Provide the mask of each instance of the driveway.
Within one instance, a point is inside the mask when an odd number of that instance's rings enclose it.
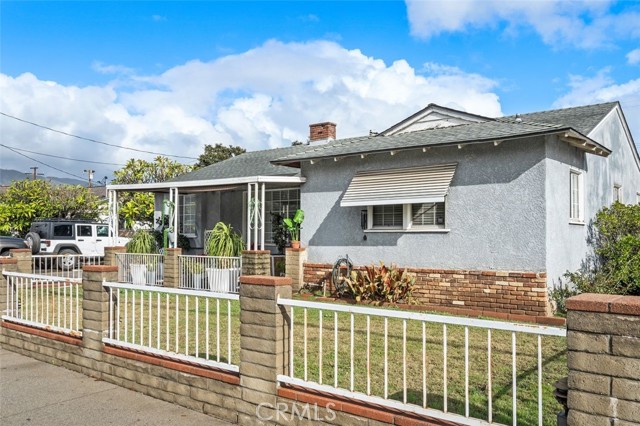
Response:
[[[82,374],[43,362],[0,348],[0,425],[58,426],[147,425],[159,425],[228,426],[231,424],[206,415],[89,377]]]

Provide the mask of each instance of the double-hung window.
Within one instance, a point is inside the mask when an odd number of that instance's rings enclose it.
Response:
[[[622,191],[622,186],[619,184],[615,184],[613,190],[613,201],[616,202],[623,202]]]
[[[273,226],[274,217],[292,218],[300,207],[300,188],[287,188],[283,189],[265,190],[265,208],[266,216],[264,225],[265,227],[265,244],[273,244]]]
[[[583,177],[580,171],[571,169],[570,174],[570,221],[580,223],[584,222],[584,206],[583,183]]]
[[[187,235],[192,237],[196,235],[196,194],[186,194],[180,196],[180,206],[179,204],[180,212],[180,233]]]

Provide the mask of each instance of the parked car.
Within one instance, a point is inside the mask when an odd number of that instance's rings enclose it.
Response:
[[[41,219],[32,222],[30,229],[25,238],[26,243],[31,249],[33,254],[46,254],[71,255],[80,254],[88,256],[104,256],[104,246],[111,245],[109,224],[83,220],[55,219]],[[124,245],[128,242],[128,238],[119,237],[114,245]]]
[[[0,236],[0,256],[9,256],[11,249],[20,249],[29,248],[25,240],[21,238],[10,237],[6,236]]]

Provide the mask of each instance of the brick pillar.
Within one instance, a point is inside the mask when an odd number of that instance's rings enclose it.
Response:
[[[164,277],[163,286],[171,288],[178,288],[179,286],[180,273],[179,266],[179,258],[182,254],[182,248],[165,248],[164,265]]]
[[[267,250],[247,250],[242,252],[242,275],[253,275],[270,276],[270,258],[271,252]]]
[[[289,315],[286,308],[276,305],[277,297],[290,298],[292,293],[291,286],[291,279],[286,277],[256,276],[243,275],[240,279],[240,372],[243,404],[238,406],[240,424],[252,425],[256,424],[257,409],[259,404],[272,404],[268,407],[275,407],[277,391],[277,374],[284,374],[288,361]]]
[[[286,265],[285,266],[286,276],[292,279],[292,290],[298,292],[304,283],[304,264],[307,259],[307,253],[305,248],[300,248],[296,249],[290,248],[285,249],[285,261]]]
[[[117,266],[116,259],[116,253],[126,253],[127,250],[125,246],[112,246],[110,247],[105,247],[104,250],[105,255],[104,256],[104,265],[111,266]]]
[[[33,273],[33,264],[32,253],[31,249],[11,249],[10,252],[13,258],[17,259],[17,272],[30,274]]]
[[[9,290],[6,279],[2,273],[3,271],[12,272],[17,272],[17,265],[18,261],[14,258],[0,257],[0,315],[5,314],[8,308],[7,303],[7,294]]]
[[[567,300],[567,334],[569,377],[568,384],[569,426],[588,425],[592,426],[631,425],[640,425],[640,297],[597,294],[583,294]]]
[[[114,282],[117,281],[117,266],[112,266],[92,265],[83,267],[82,279],[83,291],[82,311],[83,343],[85,356],[95,359],[100,359],[100,353],[103,348],[102,337],[108,337],[109,327],[109,291],[103,287],[103,280]]]

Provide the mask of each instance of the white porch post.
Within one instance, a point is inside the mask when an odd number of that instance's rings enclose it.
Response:
[[[170,248],[176,248],[178,239],[178,219],[179,197],[178,188],[169,188],[169,199],[173,206],[173,217],[170,217],[170,220],[173,220],[172,226],[174,235],[173,242],[170,238],[169,243]]]
[[[108,219],[110,236],[110,245],[113,246],[117,245],[118,238],[119,232],[118,226],[119,222],[118,219],[117,196],[117,191],[113,190],[109,190],[108,193]]]
[[[247,250],[251,250],[251,200],[251,196],[252,188],[251,183],[247,183],[247,223],[246,232]]]
[[[266,200],[265,194],[266,190],[265,188],[265,184],[263,181],[262,185],[261,198],[261,243],[261,250],[265,250],[265,219],[266,221],[265,212],[265,198]]]
[[[253,239],[256,250],[259,246],[258,234],[259,220],[258,219],[259,213],[258,209],[259,205],[259,185],[256,181],[254,189],[254,202],[253,211],[254,237]]]

